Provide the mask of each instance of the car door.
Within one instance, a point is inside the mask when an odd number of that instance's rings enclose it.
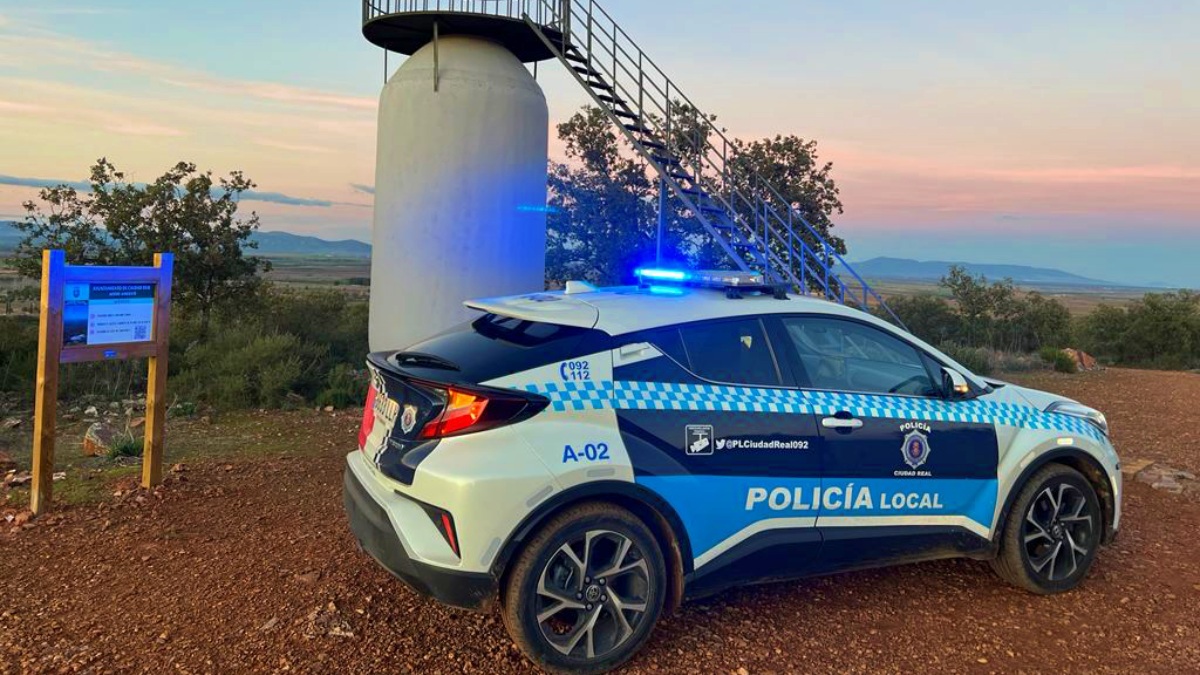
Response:
[[[970,403],[947,399],[940,364],[912,344],[879,327],[854,319],[825,316],[788,316],[779,318],[782,349],[811,401],[822,438],[822,487],[817,525],[823,538],[822,563],[830,567],[845,568],[894,561],[937,557],[976,550],[986,546],[995,508],[998,448],[995,426]]]
[[[747,580],[796,575],[816,556],[821,539],[815,530],[817,510],[802,497],[820,486],[820,434],[815,419],[790,383],[790,368],[776,356],[762,319],[755,316],[695,323],[627,336],[614,354],[615,387],[628,398],[616,411],[622,438],[633,462],[636,481],[663,497],[682,522],[690,540],[695,570],[688,587],[698,593]]]

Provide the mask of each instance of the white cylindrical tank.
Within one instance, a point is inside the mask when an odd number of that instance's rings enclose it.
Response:
[[[548,112],[544,93],[526,68],[505,48],[480,38],[453,36],[440,39],[436,47],[438,70],[435,90],[435,44],[429,44],[408,59],[384,87],[379,114],[370,311],[370,348],[374,351],[402,349],[472,317],[462,306],[463,300],[542,290],[545,272]]]

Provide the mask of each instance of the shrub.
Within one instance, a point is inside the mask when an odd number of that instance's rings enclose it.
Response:
[[[1061,353],[1061,350],[1052,346],[1045,346],[1040,349],[1038,353],[1043,362],[1049,365],[1053,365]]]
[[[1102,306],[1079,322],[1079,332],[1083,347],[1092,354],[1110,362],[1128,365],[1173,369],[1188,369],[1200,366],[1200,294],[1185,291],[1176,293],[1150,294],[1126,308]]]
[[[246,323],[236,327],[219,325],[208,342],[195,346],[186,352],[184,369],[175,380],[175,387],[188,398],[206,401],[221,410],[253,407],[281,407],[286,401],[289,393],[311,390],[317,364],[324,355],[323,348],[305,343],[293,335],[264,331],[255,323]]]
[[[928,294],[922,294],[910,297],[894,297],[888,299],[888,304],[911,333],[931,344],[941,344],[956,341],[961,332],[961,321],[949,303],[944,299]],[[891,320],[886,311],[876,313],[885,320]]]
[[[365,395],[368,384],[368,378],[365,370],[355,369],[346,364],[338,364],[329,372],[326,387],[317,398],[317,405],[322,406],[332,406],[336,408],[346,408],[364,405]]]
[[[135,437],[131,432],[125,432],[127,433],[115,441],[109,450],[108,457],[112,459],[130,457],[138,457],[142,456],[144,448],[144,441]]]
[[[982,348],[966,347],[955,345],[942,346],[943,352],[978,376],[987,376],[993,374],[995,367],[992,353],[988,350]]]
[[[1073,374],[1077,372],[1078,368],[1076,360],[1069,354],[1065,351],[1059,350],[1055,355],[1053,362],[1054,370],[1061,373]]]

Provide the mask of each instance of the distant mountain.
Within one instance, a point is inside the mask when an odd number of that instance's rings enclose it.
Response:
[[[854,270],[865,278],[924,281],[937,281],[947,275],[952,266],[961,266],[973,275],[981,275],[996,281],[1009,278],[1018,283],[1037,285],[1101,286],[1108,287],[1122,285],[1089,278],[1055,269],[1015,265],[936,261],[919,261],[907,259],[881,257],[850,264]]]
[[[371,254],[371,245],[357,240],[340,240],[332,241],[311,236],[299,235],[277,231],[259,231],[251,237],[258,243],[257,255],[269,256],[292,255],[334,257],[369,258]]]
[[[251,237],[260,245],[256,253],[267,257],[274,256],[313,256],[339,258],[369,258],[371,254],[371,245],[355,240],[330,241],[314,237],[274,231],[270,232],[260,231]],[[23,237],[22,233],[14,227],[13,221],[0,221],[0,251],[12,251]]]

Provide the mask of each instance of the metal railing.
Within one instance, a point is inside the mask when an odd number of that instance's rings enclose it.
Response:
[[[756,269],[777,280],[788,282],[803,292],[819,289],[828,299],[869,309],[873,302],[900,323],[885,301],[851,268],[802,214],[770,183],[755,172],[737,164],[740,147],[715,126],[686,95],[595,0],[540,0],[538,7],[524,18],[632,143],[741,270]],[[552,25],[562,34],[552,38],[539,28]],[[846,280],[833,271],[838,264],[850,280]]]
[[[548,8],[543,0],[363,0],[363,24],[385,16],[412,13],[422,13],[437,12],[471,14],[508,18],[519,21],[528,16],[542,26],[551,25],[551,21],[559,15],[552,7]]]

